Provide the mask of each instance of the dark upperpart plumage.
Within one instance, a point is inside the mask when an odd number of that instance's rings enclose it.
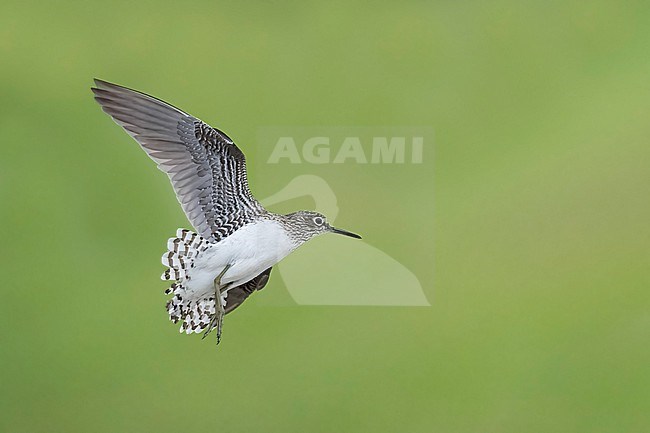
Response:
[[[157,164],[159,169],[168,175],[178,200],[189,220],[200,235],[209,240],[217,241],[231,234],[243,225],[252,221],[255,216],[266,211],[252,195],[248,186],[244,154],[225,133],[180,110],[161,100],[137,91],[96,79],[96,87],[92,88],[95,98],[105,112],[140,144],[145,151]]]

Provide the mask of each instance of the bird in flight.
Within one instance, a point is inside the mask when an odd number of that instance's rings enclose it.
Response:
[[[214,328],[220,343],[224,316],[242,304],[252,292],[262,289],[268,282],[272,267],[297,248],[314,237],[327,232],[340,234],[360,239],[359,235],[330,226],[323,214],[310,211],[299,211],[285,215],[269,212],[252,196],[248,185],[244,154],[225,133],[159,99],[137,91],[104,81],[95,78],[94,97],[108,115],[130,135],[169,178],[181,207],[195,230],[178,229],[175,237],[169,239],[161,261],[167,268],[161,278],[173,282],[165,293],[172,296],[166,305],[170,320],[175,323],[181,322],[180,331],[188,334],[204,332],[204,339]]]

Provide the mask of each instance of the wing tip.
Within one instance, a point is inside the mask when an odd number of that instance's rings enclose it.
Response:
[[[98,96],[104,95],[110,99],[120,98],[118,99],[129,98],[133,98],[141,101],[145,101],[164,108],[169,109],[183,116],[194,117],[173,105],[163,100],[141,91],[106,81],[95,77],[93,79],[95,86],[91,88],[96,100]]]
[[[96,77],[92,79],[97,89],[108,89],[115,88],[129,90],[135,91],[132,89],[130,89],[120,85],[119,85]]]
[[[109,82],[95,77],[96,78],[93,78],[94,87],[91,87],[91,90],[94,92],[98,90],[104,90],[109,89],[112,87],[120,87],[117,85]]]
[[[96,86],[91,86],[90,89],[93,92],[94,98],[100,105],[104,105],[100,99],[101,98],[105,99],[117,90],[121,88],[126,89],[121,86],[109,82],[98,78],[93,78],[94,84]]]

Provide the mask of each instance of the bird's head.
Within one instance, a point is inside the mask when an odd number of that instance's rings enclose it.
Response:
[[[306,241],[317,235],[328,232],[339,234],[359,239],[362,237],[348,231],[332,227],[328,222],[325,216],[317,212],[311,211],[299,211],[286,215],[286,222],[302,233],[301,240]]]

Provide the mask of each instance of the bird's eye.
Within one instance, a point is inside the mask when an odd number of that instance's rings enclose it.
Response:
[[[315,224],[319,226],[323,224],[323,218],[319,217],[314,217],[313,220]]]

